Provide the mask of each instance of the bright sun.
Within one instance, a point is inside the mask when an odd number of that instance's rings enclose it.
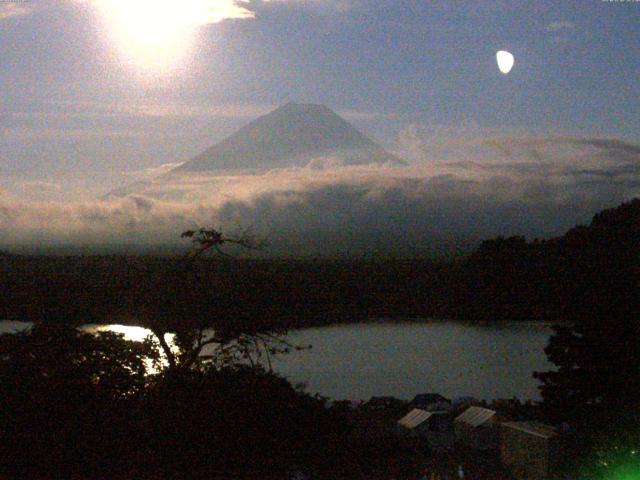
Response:
[[[138,65],[150,68],[163,68],[171,66],[181,61],[191,48],[196,32],[199,20],[203,14],[202,3],[196,1],[154,0],[104,0],[100,4],[103,15],[121,53],[132,62]]]

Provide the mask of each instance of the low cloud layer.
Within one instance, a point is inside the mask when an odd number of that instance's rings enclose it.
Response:
[[[182,229],[211,225],[228,231],[250,228],[258,235],[270,239],[272,255],[323,254],[366,254],[425,255],[471,245],[476,241],[498,235],[524,234],[530,238],[557,236],[575,224],[587,222],[594,213],[640,195],[640,147],[613,139],[496,136],[475,130],[464,135],[433,132],[416,125],[401,134],[397,151],[412,162],[406,167],[370,165],[351,167],[337,165],[335,159],[313,159],[307,167],[237,174],[197,175],[165,174],[166,166],[157,169],[161,176],[135,183],[101,200],[74,203],[33,201],[16,191],[0,193],[0,231],[4,244],[73,242],[78,244],[177,243]],[[52,185],[32,184],[23,189],[48,189]]]

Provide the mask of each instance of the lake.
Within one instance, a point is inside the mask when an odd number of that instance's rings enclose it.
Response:
[[[537,322],[514,322],[486,325],[479,325],[450,321],[426,321],[419,322],[344,324],[295,331],[289,334],[289,341],[301,345],[311,344],[314,348],[277,357],[273,361],[274,369],[294,382],[305,382],[308,391],[336,399],[367,399],[373,396],[392,396],[409,400],[417,393],[436,392],[448,397],[471,396],[481,399],[510,398],[539,399],[538,383],[532,376],[532,371],[544,371],[553,367],[547,360],[543,350],[552,331],[550,324]],[[146,331],[137,327],[114,327],[133,340],[145,338]],[[26,325],[15,322],[0,322],[0,332],[15,331]]]
[[[389,395],[410,400],[416,393],[436,392],[448,397],[471,396],[482,399],[506,398],[539,399],[538,382],[532,376],[533,371],[544,371],[552,368],[543,351],[552,332],[551,325],[546,323],[526,322],[479,325],[448,321],[385,323],[339,325],[301,330],[290,334],[290,341],[314,345],[311,350],[293,353],[277,358],[273,367],[293,381],[306,382],[308,390],[337,399],[367,399],[373,396]]]

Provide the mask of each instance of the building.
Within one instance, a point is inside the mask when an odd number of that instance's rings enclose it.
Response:
[[[502,462],[518,480],[545,480],[552,477],[559,458],[560,446],[558,435],[554,427],[535,422],[505,422],[500,425],[500,456]]]
[[[443,450],[451,448],[454,443],[454,438],[453,423],[449,412],[440,411],[438,412],[431,412],[415,408],[397,422],[398,434],[409,437],[424,439],[429,448],[436,450]]]
[[[482,402],[473,397],[469,396],[462,396],[452,399],[452,405],[453,409],[465,409],[471,406],[476,406],[481,405]]]
[[[454,429],[456,442],[469,447],[479,450],[493,450],[498,448],[499,424],[499,420],[496,411],[476,406],[472,406],[466,410],[454,420]]]
[[[363,406],[366,408],[374,410],[402,409],[406,409],[406,401],[398,399],[394,397],[384,396],[372,396]]]
[[[428,411],[442,411],[451,409],[451,401],[439,394],[435,393],[425,393],[416,395],[410,403],[410,407]]]

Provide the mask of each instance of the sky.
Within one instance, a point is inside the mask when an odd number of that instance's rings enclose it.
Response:
[[[23,229],[22,241],[45,227],[33,218],[47,219],[53,209],[61,218],[57,236],[70,212],[99,209],[112,230],[123,214],[129,227],[152,222],[137,210],[133,224],[125,205],[94,203],[112,189],[154,176],[198,154],[252,119],[290,101],[326,104],[394,153],[410,160],[413,173],[373,170],[364,175],[377,183],[409,178],[421,182],[430,199],[433,180],[447,174],[456,181],[512,181],[521,186],[509,199],[522,204],[532,185],[522,186],[527,178],[561,190],[567,215],[551,223],[546,215],[556,208],[547,204],[534,234],[549,235],[577,221],[584,221],[593,211],[637,194],[640,129],[640,35],[640,2],[595,0],[531,1],[506,0],[463,2],[420,0],[29,0],[17,2],[0,1],[0,200],[7,211],[32,212],[25,218],[16,213],[0,218],[0,231]],[[247,179],[237,191],[248,192],[260,186],[260,195],[291,193],[291,171],[267,179]],[[237,199],[229,190],[226,204],[220,199],[207,211],[198,195],[201,222],[219,221]],[[492,224],[511,227],[479,229],[477,235],[514,231],[532,222],[514,213]],[[496,51],[507,50],[515,56],[515,66],[507,76],[497,70]],[[334,201],[338,184],[353,182],[354,171],[326,173]],[[196,199],[189,204],[164,206],[163,215],[188,217]],[[576,182],[575,171],[600,169],[597,181]],[[297,171],[295,191],[310,189]],[[536,174],[522,172],[533,162],[537,162]],[[74,213],[92,226],[94,216]],[[160,201],[152,196],[125,201]],[[507,204],[494,199],[496,209]]]

